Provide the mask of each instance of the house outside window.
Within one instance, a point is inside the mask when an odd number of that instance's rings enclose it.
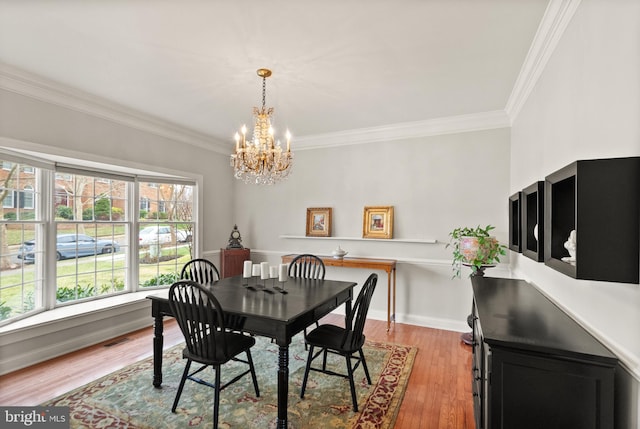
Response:
[[[3,189],[2,191],[2,195],[5,195],[4,196],[2,200],[2,207],[5,208],[14,208],[14,191],[10,189]]]
[[[32,185],[26,185],[23,190],[21,194],[21,207],[25,209],[34,209],[34,189]]]

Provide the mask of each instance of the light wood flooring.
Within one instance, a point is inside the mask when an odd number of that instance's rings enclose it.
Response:
[[[393,325],[391,331],[386,333],[386,321],[368,320],[365,331],[368,340],[385,341],[417,346],[418,351],[408,387],[397,418],[395,429],[475,429],[471,388],[471,348],[461,342],[459,333],[401,324]],[[8,374],[0,377],[0,406],[20,405],[36,405],[132,363],[152,355],[152,328],[150,327]],[[175,322],[171,319],[165,321],[164,346],[168,348],[183,341],[182,336]],[[322,322],[339,324],[342,318],[330,314]]]

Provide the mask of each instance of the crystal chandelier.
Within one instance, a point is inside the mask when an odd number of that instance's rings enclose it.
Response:
[[[267,69],[257,69],[257,75],[262,78],[262,105],[260,109],[253,107],[254,127],[252,139],[247,142],[246,137],[247,128],[243,124],[241,134],[235,133],[235,150],[230,159],[234,172],[235,177],[242,180],[246,183],[264,184],[271,185],[287,177],[291,170],[293,155],[290,149],[290,141],[291,135],[287,129],[286,136],[286,150],[282,148],[279,140],[275,142],[274,131],[271,125],[271,116],[274,109],[265,107],[266,99],[266,79],[273,73]]]

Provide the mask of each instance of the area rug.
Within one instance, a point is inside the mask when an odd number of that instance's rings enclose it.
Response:
[[[187,380],[176,414],[170,411],[185,363],[182,357],[183,344],[164,351],[163,357],[163,382],[161,390],[152,387],[153,363],[151,358],[143,360],[45,403],[45,406],[70,406],[71,428],[103,429],[110,428],[145,429],[212,428],[213,389]],[[359,413],[353,413],[348,380],[311,371],[303,400],[299,395],[307,356],[302,337],[298,336],[291,341],[289,365],[289,399],[288,418],[289,428],[300,429],[314,428],[389,429],[393,427],[406,388],[417,350],[413,347],[381,342],[367,342],[364,351],[373,384],[368,386],[361,366],[355,371]],[[257,343],[252,349],[261,396],[256,398],[249,376],[221,391],[219,429],[275,428],[277,412],[277,373],[278,347],[267,339],[257,337]],[[335,371],[345,374],[346,366],[343,357],[330,355],[327,364]],[[222,369],[223,382],[233,377],[241,368],[230,362]]]

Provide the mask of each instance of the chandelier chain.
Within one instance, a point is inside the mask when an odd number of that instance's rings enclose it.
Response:
[[[262,78],[263,82],[262,83],[262,108],[264,111],[266,104],[266,76],[263,76]]]

